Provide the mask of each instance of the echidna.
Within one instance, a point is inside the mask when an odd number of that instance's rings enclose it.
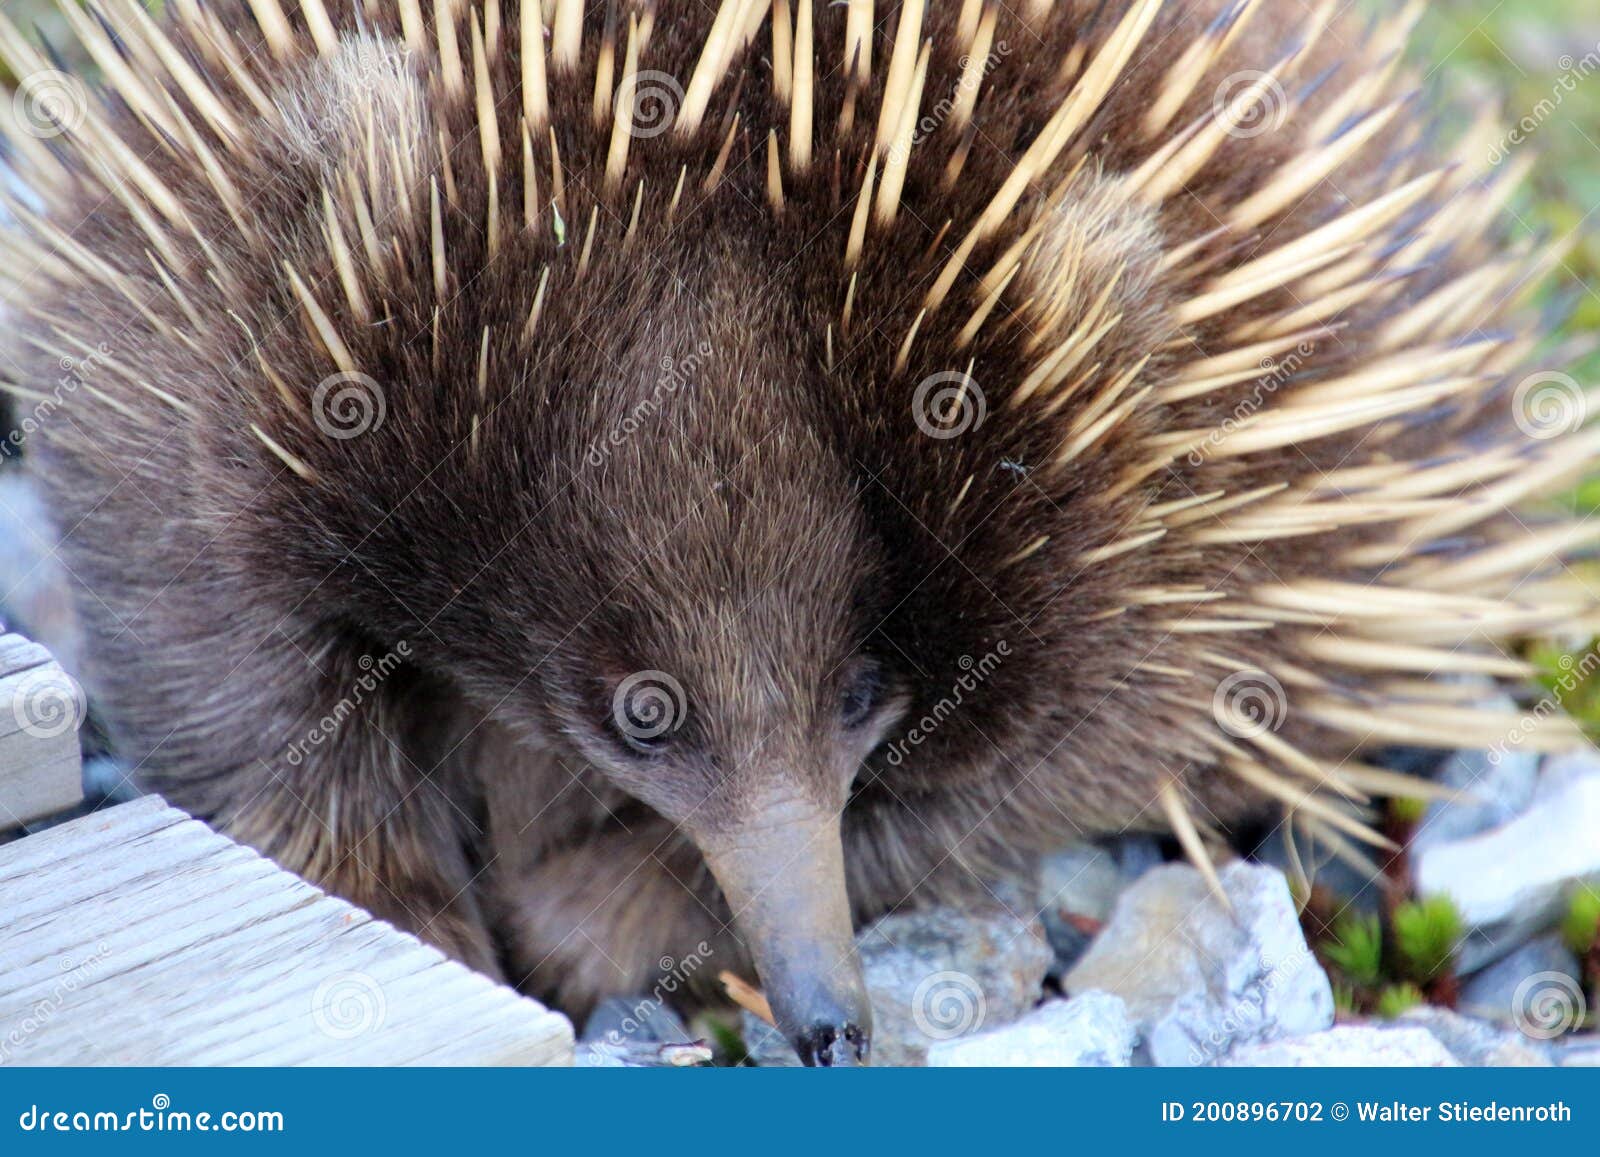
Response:
[[[91,641],[91,686],[138,781],[467,962],[574,1010],[647,983],[660,958],[704,948],[737,972],[749,952],[780,1023],[809,1062],[848,1063],[866,1056],[870,1027],[851,926],[926,887],[992,876],[1083,833],[1166,828],[1203,867],[1215,833],[1269,802],[1353,855],[1363,799],[1394,784],[1359,754],[1380,744],[1495,745],[1517,722],[1482,706],[1481,678],[1523,675],[1501,642],[1585,614],[1589,603],[1537,579],[1593,528],[1512,513],[1590,457],[1597,440],[1564,419],[1565,379],[1527,375],[1537,340],[1519,306],[1553,255],[1506,243],[1493,223],[1519,167],[1488,165],[1484,122],[1442,161],[1399,59],[1419,3],[1364,29],[1333,0],[1280,8],[1258,0],[847,0],[345,0],[170,0],[156,19],[135,0],[60,6],[104,82],[93,93],[0,19],[4,57],[20,80],[12,152],[44,209],[12,199],[6,301],[23,319],[7,343],[23,407],[45,408],[28,449],[49,493]],[[1570,738],[1553,719],[1530,742]]]

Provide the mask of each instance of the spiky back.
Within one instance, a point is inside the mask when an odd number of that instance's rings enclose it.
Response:
[[[1514,311],[1549,258],[1503,247],[1488,228],[1518,173],[1485,170],[1482,123],[1446,165],[1431,157],[1397,62],[1416,8],[1362,31],[1328,4],[1281,27],[1262,1],[996,4],[725,0],[721,5],[421,0],[171,2],[165,27],[123,0],[63,9],[105,75],[107,95],[69,103],[70,124],[11,134],[49,213],[16,206],[10,299],[33,314],[22,364],[37,382],[46,357],[94,361],[73,421],[47,432],[59,459],[121,458],[175,478],[201,459],[249,466],[210,474],[191,512],[245,508],[265,478],[305,520],[388,507],[413,481],[392,471],[395,448],[329,436],[312,384],[433,383],[382,398],[413,459],[467,463],[487,491],[522,463],[523,439],[559,389],[539,369],[597,327],[644,324],[710,236],[733,248],[830,404],[843,450],[873,482],[862,499],[897,550],[892,631],[938,686],[976,646],[1031,633],[1063,674],[1046,695],[1020,667],[995,677],[991,705],[928,746],[955,764],[993,764],[977,734],[1019,743],[1013,771],[969,792],[975,810],[1001,806],[1036,760],[1072,770],[1052,796],[1092,822],[1125,822],[1155,795],[1188,844],[1197,841],[1180,796],[1190,763],[1228,767],[1234,791],[1275,796],[1336,827],[1350,820],[1314,793],[1332,776],[1347,789],[1384,787],[1377,772],[1335,763],[1339,752],[1375,742],[1499,743],[1516,724],[1422,683],[1433,672],[1518,675],[1497,640],[1560,622],[1586,608],[1523,585],[1587,532],[1563,523],[1530,531],[1505,512],[1588,460],[1596,439],[1540,425],[1520,384],[1532,345]],[[1242,682],[1293,695],[1291,727],[1238,726],[1224,695]],[[5,55],[19,77],[51,73],[49,62],[0,18]],[[1091,714],[1097,736],[1065,740]]]

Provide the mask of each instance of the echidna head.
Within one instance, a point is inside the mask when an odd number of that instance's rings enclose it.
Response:
[[[853,782],[907,701],[896,669],[871,641],[885,599],[882,556],[845,448],[835,443],[807,377],[812,369],[786,348],[787,330],[761,321],[759,300],[739,305],[734,287],[706,286],[706,307],[668,324],[658,314],[623,333],[597,333],[550,351],[538,370],[547,383],[538,420],[514,410],[491,419],[531,432],[539,446],[501,438],[494,423],[482,431],[480,460],[458,453],[434,477],[458,501],[477,492],[470,475],[481,468],[498,481],[480,492],[493,515],[479,533],[429,533],[427,522],[452,515],[400,502],[394,539],[372,554],[376,568],[404,541],[425,554],[392,581],[410,603],[433,575],[452,574],[434,625],[456,679],[501,719],[572,755],[680,827],[700,847],[732,910],[735,931],[754,955],[768,998],[803,1054],[840,1064],[865,1055],[870,1019],[853,944],[839,821]],[[528,470],[488,459],[510,449],[521,452]]]

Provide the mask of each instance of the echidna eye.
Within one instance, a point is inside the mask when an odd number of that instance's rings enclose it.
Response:
[[[881,697],[882,681],[876,664],[864,663],[849,675],[841,691],[839,709],[841,722],[846,728],[853,729],[859,727],[869,719],[877,707]]]

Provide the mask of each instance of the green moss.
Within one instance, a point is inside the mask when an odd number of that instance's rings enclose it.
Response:
[[[1426,1000],[1424,993],[1415,984],[1403,983],[1386,987],[1378,996],[1375,1010],[1378,1016],[1388,1019],[1394,1019],[1406,1011],[1424,1004]]]
[[[1586,957],[1593,951],[1600,936],[1600,890],[1591,885],[1579,885],[1571,896],[1562,924],[1563,935],[1568,946],[1580,957]]]
[[[1410,826],[1420,823],[1427,809],[1427,800],[1411,797],[1396,797],[1389,802],[1390,815],[1398,823]]]
[[[1381,979],[1383,960],[1381,923],[1378,917],[1354,915],[1341,918],[1334,926],[1329,937],[1321,945],[1323,959],[1337,969],[1350,984],[1364,987],[1374,985]]]
[[[1437,979],[1449,970],[1463,931],[1463,923],[1455,906],[1447,897],[1437,896],[1399,904],[1393,913],[1392,928],[1398,961],[1406,976],[1419,983],[1427,983]]]

